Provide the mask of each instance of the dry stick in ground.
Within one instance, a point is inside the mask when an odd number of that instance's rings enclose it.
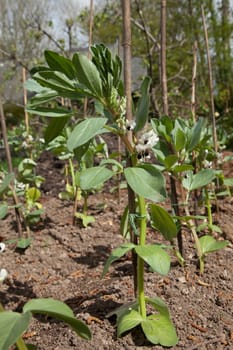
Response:
[[[8,142],[6,125],[2,102],[0,97],[0,115],[2,132],[5,150],[9,173],[13,173],[13,169],[11,156],[10,149]],[[22,237],[22,223],[23,221],[21,213],[19,208],[17,207],[15,209],[16,223],[19,237]],[[17,195],[13,186],[10,186],[11,188],[12,193],[14,202],[16,206],[20,205],[19,204],[19,201]]]
[[[197,51],[198,47],[197,45],[197,41],[195,41],[193,47],[193,60],[192,79],[192,84],[191,103],[191,112],[194,124],[196,121],[196,85],[197,65]],[[198,201],[198,191],[196,188],[194,191],[194,215],[197,215]],[[197,169],[197,164],[195,154],[195,152],[193,152],[192,158],[193,156],[193,161],[194,173],[196,173]],[[197,225],[197,221],[195,220],[196,225]]]
[[[124,78],[124,84],[126,99],[126,116],[127,120],[131,121],[133,119],[132,114],[131,85],[131,20],[130,22],[131,14],[131,2],[129,1],[122,0],[121,5],[122,3],[123,27],[123,41],[122,46],[123,44]],[[133,250],[132,255],[133,272],[134,284],[134,293],[136,297],[137,291],[137,256]],[[128,185],[128,199],[129,213],[135,213],[135,195],[131,188]],[[130,237],[132,243],[137,244],[137,238],[131,226],[130,231]],[[132,131],[128,131],[127,139],[130,144],[132,144]],[[131,166],[131,160],[128,154],[127,161],[127,166]]]
[[[161,3],[161,75],[162,91],[163,109],[163,113],[168,116],[169,114],[168,104],[167,85],[166,62],[166,0],[162,0]],[[171,175],[170,177],[171,195],[171,201],[172,207],[175,213],[178,218],[180,216],[180,212],[179,207],[177,191],[175,178]],[[177,239],[179,251],[182,256],[184,255],[183,248],[183,244],[182,233],[181,228],[180,228],[177,235]],[[173,152],[172,148],[171,151]]]
[[[91,53],[90,49],[92,44],[93,29],[94,17],[94,11],[93,0],[90,0],[89,18],[89,32],[88,37],[89,35],[88,42],[88,58],[91,59]],[[84,118],[87,114],[87,111],[88,99],[86,96],[84,99]]]
[[[216,153],[218,151],[217,136],[216,130],[215,111],[214,103],[213,86],[212,67],[210,53],[209,48],[209,44],[208,35],[203,5],[201,6],[202,12],[202,18],[204,31],[206,47],[206,51],[208,64],[209,84],[210,101],[211,107],[211,113],[212,127],[213,139],[214,149]]]
[[[211,107],[211,113],[212,129],[212,133],[214,149],[217,155],[218,149],[217,133],[216,129],[215,110],[214,102],[213,85],[212,67],[210,53],[209,46],[208,33],[207,29],[205,16],[203,4],[201,7],[202,15],[202,19],[204,32],[206,48],[206,52],[208,64],[209,84],[210,103]],[[214,167],[216,170],[218,166],[216,157],[213,162]],[[219,178],[217,178],[216,181],[216,187],[219,188]],[[216,207],[218,213],[218,207],[218,203],[216,198]]]
[[[143,12],[141,6],[141,2],[140,0],[136,0],[137,11],[140,19],[141,23],[140,23],[132,18],[131,19],[132,22],[140,29],[141,29],[145,37],[146,44],[147,50],[147,55],[149,63],[149,69],[148,74],[151,78],[153,82],[153,54],[156,48],[159,53],[160,49],[160,45],[158,42],[151,34],[148,30],[147,27],[143,14]],[[150,98],[154,111],[155,115],[159,118],[160,114],[157,101],[156,102],[155,94],[153,90],[153,86],[151,83],[150,88]],[[150,43],[152,40],[153,44],[150,48]]]

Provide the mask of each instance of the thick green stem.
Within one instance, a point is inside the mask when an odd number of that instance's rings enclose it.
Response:
[[[21,337],[17,340],[16,345],[18,349],[19,350],[28,350],[28,348],[25,343],[23,339],[21,338],[23,337]]]
[[[137,272],[138,292],[138,296],[140,312],[142,317],[146,319],[146,306],[144,290],[144,261],[139,255],[137,258]],[[140,230],[139,245],[145,245],[146,241],[146,206],[144,197],[138,196],[139,213],[140,219]]]

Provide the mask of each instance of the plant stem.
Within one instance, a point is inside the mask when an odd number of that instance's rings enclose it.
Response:
[[[203,274],[204,270],[204,260],[203,260],[201,247],[197,233],[195,223],[193,219],[190,219],[189,222],[189,226],[194,239],[197,251],[197,253],[199,261],[199,265],[200,273]],[[186,197],[186,201],[184,202],[185,206],[185,215],[188,217],[192,216],[190,214],[190,212],[188,206],[189,192],[188,192]]]
[[[213,225],[213,221],[211,207],[211,203],[209,197],[209,195],[207,187],[205,187],[205,200],[207,211],[208,220],[209,230],[211,230],[212,232],[211,226]]]
[[[144,260],[139,256],[137,256],[137,273],[138,293],[138,297],[139,303],[140,313],[143,318],[146,318],[146,306],[144,290]],[[138,196],[139,213],[140,217],[140,233],[139,244],[141,245],[145,245],[146,241],[146,207],[145,200],[142,196]]]
[[[23,337],[21,337],[17,340],[16,345],[18,349],[19,350],[28,350],[28,348],[25,343],[23,339],[21,338]]]

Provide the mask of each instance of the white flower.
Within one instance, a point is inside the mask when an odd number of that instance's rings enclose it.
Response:
[[[5,245],[5,244],[1,242],[0,245],[0,252],[3,252],[4,251],[6,246]]]
[[[0,282],[3,282],[6,278],[8,274],[7,270],[3,268],[0,270]]]
[[[150,149],[159,141],[159,137],[158,136],[154,131],[153,129],[149,131],[144,133],[139,139],[138,143],[136,146],[137,153],[138,152],[143,152],[146,150]]]
[[[126,125],[126,129],[130,131],[131,129],[131,131],[134,130],[134,129],[136,125],[136,124],[135,120],[127,120]]]

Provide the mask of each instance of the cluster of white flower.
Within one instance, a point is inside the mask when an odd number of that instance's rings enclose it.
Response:
[[[141,135],[136,146],[136,149],[138,153],[146,152],[154,146],[155,146],[159,139],[158,135],[155,133],[153,129],[150,130]]]
[[[0,269],[0,282],[3,282],[6,278],[8,274],[6,269],[5,268],[1,268],[3,269]],[[4,243],[0,243],[0,253],[4,251],[5,249],[5,245]]]

